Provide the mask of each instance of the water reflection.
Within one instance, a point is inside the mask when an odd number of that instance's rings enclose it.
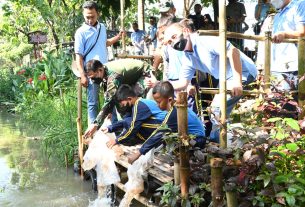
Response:
[[[0,111],[0,199],[0,207],[7,207],[14,206],[31,207],[65,207],[63,206],[72,207],[81,207],[88,206],[89,202],[96,198],[96,194],[91,190],[91,186],[89,182],[83,182],[79,176],[75,176],[71,170],[67,170],[63,168],[56,168],[51,164],[47,160],[41,153],[40,146],[40,141],[36,138],[39,134],[23,123],[18,122],[14,116]]]

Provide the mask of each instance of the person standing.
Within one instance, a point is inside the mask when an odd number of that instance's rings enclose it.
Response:
[[[195,30],[204,29],[205,25],[205,21],[204,17],[201,13],[202,9],[202,6],[199,4],[195,4],[194,9],[195,14],[193,15],[189,15],[188,18],[193,20],[193,25],[194,23]]]
[[[154,52],[157,46],[157,32],[156,17],[152,16],[149,19],[150,26],[149,26],[148,30],[148,34],[147,38],[148,38],[146,42],[148,42],[151,47],[151,51],[153,51]],[[148,49],[150,49],[149,46]]]
[[[259,0],[257,5],[255,7],[255,19],[260,22],[263,22],[266,18],[271,7],[271,3],[270,5],[269,0]]]
[[[138,23],[137,22],[133,22],[132,25],[132,27],[134,31],[131,35],[131,40],[132,44],[134,47],[134,53],[137,55],[143,55],[144,53],[144,43],[145,33],[144,31],[139,29],[138,27]]]
[[[75,40],[74,47],[76,58],[77,68],[80,73],[81,83],[83,87],[87,87],[88,103],[87,101],[88,109],[88,124],[93,123],[97,115],[98,111],[98,104],[99,84],[93,82],[95,81],[90,79],[86,76],[85,65],[89,60],[94,59],[98,60],[102,63],[106,63],[108,61],[108,57],[107,46],[109,46],[120,40],[120,39],[124,32],[120,32],[117,36],[107,39],[106,28],[104,24],[98,22],[99,13],[97,4],[93,1],[87,1],[82,5],[83,11],[83,16],[85,21],[82,26],[78,28],[75,34]]]
[[[236,0],[228,0],[229,3],[228,4],[226,7],[227,23],[227,30],[231,32],[243,33],[243,22],[245,21],[246,13],[245,7],[243,3],[241,3]],[[243,51],[243,41],[242,39],[228,38],[229,41],[236,47]]]
[[[285,39],[303,37],[305,36],[305,0],[271,0],[271,4],[279,11],[274,17],[272,31],[272,39],[273,43],[271,47],[271,74],[276,77],[279,84],[279,89],[285,90],[289,90],[297,87],[298,63],[298,49],[297,44],[289,43],[283,43],[284,38]]]

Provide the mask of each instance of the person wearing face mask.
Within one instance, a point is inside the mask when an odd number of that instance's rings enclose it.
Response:
[[[132,111],[130,116],[124,118],[124,123],[120,125],[125,127],[121,134],[114,139],[110,139],[107,145],[110,148],[117,144],[121,144],[129,146],[132,146],[137,144],[144,143],[139,150],[139,154],[145,154],[153,147],[160,143],[153,140],[155,139],[149,139],[152,134],[161,124],[165,118],[167,112],[160,109],[155,101],[141,98],[137,96],[132,87],[128,85],[124,84],[118,88],[116,95],[116,99],[121,106],[127,106],[132,107]],[[110,126],[100,129],[105,133],[119,130],[118,126],[114,128],[111,124]]]
[[[284,90],[289,90],[297,88],[298,63],[298,49],[297,44],[287,43],[281,42],[285,39],[294,38],[305,36],[305,0],[271,0],[270,2],[278,11],[274,17],[272,28],[272,40],[274,44],[271,45],[271,75],[277,78],[277,89]]]
[[[103,63],[108,62],[107,51],[107,46],[109,46],[120,40],[120,39],[124,32],[120,32],[117,36],[112,37],[114,38],[107,39],[106,28],[104,24],[98,22],[99,13],[97,3],[93,1],[87,1],[82,6],[83,10],[83,14],[85,21],[81,27],[77,29],[75,35],[75,39],[74,48],[76,57],[77,67],[80,74],[81,82],[82,86],[88,88],[87,92],[88,102],[87,100],[88,108],[88,123],[91,124],[94,120],[97,115],[98,111],[98,104],[99,84],[94,83],[91,79],[88,79],[86,75],[85,66],[88,61],[92,59],[96,59]]]
[[[180,74],[179,81],[173,81],[171,82],[175,90],[185,90],[192,78],[195,71],[198,70],[212,75],[217,79],[219,79],[219,60],[220,52],[219,39],[218,37],[204,36],[200,36],[196,33],[192,33],[187,19],[185,19],[178,23],[174,23],[166,29],[164,37],[164,43],[171,45],[174,49],[183,51],[189,55],[183,56],[183,63]],[[241,97],[244,85],[248,84],[254,81],[257,75],[257,70],[255,65],[251,59],[227,41],[226,49],[227,47],[227,88],[232,91],[230,96],[227,101],[227,114],[230,114],[234,106]],[[212,107],[216,116],[220,116],[219,106],[220,102],[218,94],[213,98]],[[220,135],[216,132],[213,140],[218,141]],[[214,118],[214,125],[216,121],[218,118]]]
[[[87,71],[87,75],[90,79],[93,78],[101,80],[101,86],[104,90],[104,103],[101,110],[97,116],[94,121],[85,132],[84,137],[88,137],[92,136],[97,129],[100,128],[103,123],[105,118],[111,113],[114,115],[112,120],[113,124],[116,121],[115,118],[114,108],[115,104],[115,95],[118,88],[123,84],[127,84],[133,87],[135,91],[137,96],[144,96],[146,91],[144,82],[145,76],[147,76],[152,69],[152,66],[143,61],[132,59],[118,59],[120,60],[111,61],[107,63],[103,64],[97,60],[90,60],[86,65]],[[117,105],[117,110],[122,116],[129,112],[131,112],[131,108],[127,106],[119,107]]]

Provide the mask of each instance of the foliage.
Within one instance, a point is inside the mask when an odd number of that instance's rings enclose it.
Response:
[[[45,56],[30,67],[24,66],[15,69],[15,73],[13,76],[13,91],[19,103],[16,108],[17,112],[22,114],[23,118],[30,121],[35,126],[44,129],[44,137],[43,142],[44,150],[49,158],[55,158],[61,163],[71,163],[73,157],[74,149],[77,145],[77,136],[75,122],[76,112],[77,114],[76,82],[72,79],[73,75],[69,67],[70,60],[71,56],[63,51],[52,51],[54,52],[45,53]],[[82,123],[85,124],[86,120]]]
[[[192,206],[196,207],[205,206],[209,205],[205,203],[205,198],[208,193],[209,195],[211,191],[210,184],[202,183],[197,184],[199,185],[191,185],[189,191],[189,199],[182,199],[180,195],[180,187],[172,183],[174,182],[168,182],[156,190],[163,192],[162,193],[162,195],[160,204],[163,205],[173,207],[179,206],[188,207]]]
[[[27,66],[22,66],[18,68],[15,68],[16,72],[15,76],[13,77],[14,81],[14,85],[13,90],[18,94],[19,100],[25,100],[25,102],[30,102],[36,99],[33,99],[40,96],[44,94],[50,95],[52,96],[59,95],[60,91],[68,89],[72,85],[73,81],[72,77],[72,73],[70,69],[71,56],[61,51],[58,52],[51,52],[49,53],[45,52],[45,55],[42,60],[40,60],[36,63],[29,67]]]
[[[11,75],[11,71],[7,69],[2,69],[4,70],[0,70],[0,103],[3,102],[14,102],[15,98],[15,96],[12,90],[13,81],[10,77]]]

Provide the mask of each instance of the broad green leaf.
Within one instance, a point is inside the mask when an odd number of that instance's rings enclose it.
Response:
[[[303,184],[304,186],[305,184],[305,179],[297,177],[295,179],[299,182]]]
[[[295,206],[295,197],[290,195],[287,195],[286,198],[286,200],[289,206]]]
[[[276,177],[275,180],[276,183],[284,183],[288,182],[288,181],[290,178],[290,176],[284,175],[280,175]]]
[[[284,118],[284,120],[288,126],[289,126],[293,129],[297,131],[300,131],[300,127],[298,121],[291,118]]]
[[[276,117],[275,118],[271,118],[266,121],[269,122],[275,122],[283,120],[281,119],[283,118]]]
[[[296,145],[298,144],[293,143],[290,143],[286,144],[287,149],[288,149],[293,152],[295,152],[300,148]]]
[[[275,136],[276,139],[280,139],[281,140],[285,138],[285,133],[283,133],[279,131],[278,131]]]

